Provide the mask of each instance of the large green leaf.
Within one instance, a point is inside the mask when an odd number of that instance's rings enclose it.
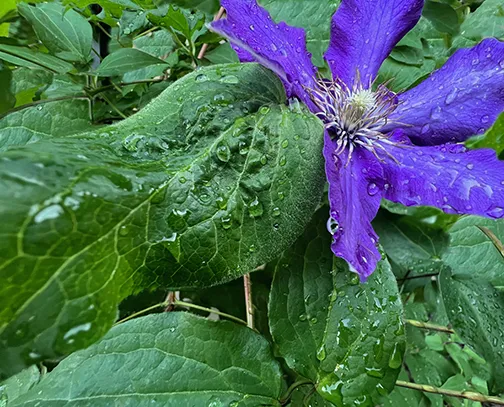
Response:
[[[350,272],[343,261],[334,257],[330,249],[330,236],[326,229],[327,209],[323,208],[316,215],[313,226],[308,228],[303,236],[278,260],[269,303],[269,312],[271,332],[280,353],[295,372],[317,384],[317,392],[337,406],[376,405],[381,397],[392,390],[401,366],[405,345],[404,327],[402,321],[402,306],[394,277],[386,260],[381,261],[377,269],[366,284],[359,284],[358,276]]]
[[[490,282],[496,286],[504,286],[504,249],[501,247],[504,241],[504,221],[488,219],[474,216],[468,216],[460,219],[450,230],[450,244],[449,248],[443,256],[443,262],[450,266],[453,274],[456,278]]]
[[[40,377],[40,373],[37,366],[32,366],[28,368],[0,383],[0,406],[5,407],[7,403],[11,403],[21,395],[25,393],[39,381]]]
[[[25,3],[18,3],[18,11],[26,18],[33,27],[38,37],[51,53],[65,60],[72,61],[86,62],[89,58],[91,50],[93,37],[91,26],[84,17],[72,9],[68,9],[57,3],[44,3],[31,6]]]
[[[118,301],[145,287],[160,284],[171,287],[208,286],[233,279],[278,256],[302,231],[319,203],[324,183],[322,149],[323,127],[319,120],[298,106],[279,106],[285,99],[283,87],[273,73],[255,64],[237,64],[203,69],[182,78],[136,115],[116,125],[82,135],[42,141],[3,153],[0,166],[0,215],[5,221],[0,232],[0,317],[0,360],[8,361],[0,367],[2,375],[15,373],[26,365],[42,359],[61,356],[88,345],[101,337],[113,324]]]
[[[265,339],[248,328],[228,322],[214,322],[186,313],[176,312],[148,316],[122,324],[114,328],[98,343],[85,350],[77,352],[64,360],[35,387],[15,400],[9,407],[24,406],[54,407],[63,406],[83,407],[88,406],[98,407],[114,405],[144,407],[234,406],[238,407],[280,406],[281,372]]]
[[[440,282],[442,295],[450,322],[458,335],[487,361],[492,366],[493,390],[497,393],[504,391],[504,339],[502,333],[504,329],[504,294],[493,287],[485,281],[471,280],[459,278],[455,275],[450,275],[449,269],[441,272]]]
[[[278,22],[283,21],[293,26],[305,28],[307,33],[307,45],[308,49],[313,55],[313,61],[318,66],[324,66],[323,54],[325,53],[329,43],[331,17],[339,5],[341,0],[259,0],[259,3],[269,11],[273,19]]]
[[[20,111],[9,114],[0,120],[0,151],[3,151],[12,146],[29,144],[42,139],[52,138],[66,136],[88,130],[92,127],[89,119],[88,102],[84,100],[68,100],[70,101],[51,102],[27,108]]]
[[[448,235],[442,230],[434,228],[414,217],[410,216],[400,216],[389,214],[383,212],[373,221],[373,225],[380,238],[380,243],[385,251],[393,266],[393,270],[398,278],[417,277],[423,274],[431,274],[439,271],[443,264],[441,261],[441,255],[446,249],[448,245]],[[421,280],[422,285],[425,284],[425,280]]]

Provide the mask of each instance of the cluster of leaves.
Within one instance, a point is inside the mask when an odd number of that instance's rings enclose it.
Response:
[[[271,72],[254,64],[240,65],[229,45],[205,28],[219,8],[218,0],[70,0],[25,3],[8,0],[0,4],[0,132],[0,380],[0,406],[110,405],[118,400],[124,405],[273,406],[481,406],[479,402],[396,387],[396,380],[431,385],[442,389],[498,395],[504,391],[504,222],[471,217],[457,218],[431,208],[406,208],[386,201],[374,224],[383,248],[383,261],[364,286],[330,250],[330,236],[326,230],[327,211],[323,199],[322,124],[302,106],[286,102],[282,84]],[[396,91],[412,86],[442,64],[456,48],[474,44],[488,35],[504,39],[504,12],[500,0],[469,2],[428,0],[420,23],[395,49],[379,73]],[[275,19],[306,28],[315,63],[325,70],[322,54],[328,43],[329,18],[340,2],[324,0],[262,0]],[[266,264],[252,275],[255,330],[240,325],[247,313],[241,275]],[[503,150],[503,115],[487,133],[467,144]],[[112,326],[144,309],[178,311],[149,315]],[[209,46],[203,58],[197,57],[205,43]]]

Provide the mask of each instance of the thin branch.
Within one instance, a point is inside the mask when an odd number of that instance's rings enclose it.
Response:
[[[131,85],[153,83],[157,83],[162,82],[166,80],[167,79],[163,76],[163,77],[159,78],[139,80],[130,82],[121,82],[117,84],[113,84],[107,85],[97,88],[92,89],[88,89],[86,90],[87,92],[90,96],[94,96],[105,91],[116,88],[117,87],[123,87]]]
[[[173,304],[174,306],[185,307],[195,309],[209,313],[217,314],[218,315],[234,321],[244,325],[247,325],[247,323],[239,318],[236,317],[232,315],[221,312],[217,310],[208,308],[194,304],[178,300],[175,300]]]
[[[127,117],[124,113],[119,110],[108,97],[105,94],[101,95],[101,96],[114,111],[120,116],[124,119],[128,118]]]
[[[245,302],[246,308],[247,322],[247,326],[252,329],[254,329],[254,314],[252,296],[252,286],[250,276],[250,274],[246,274],[243,276],[244,286]]]
[[[205,43],[206,44],[203,44],[201,49],[197,57],[199,60],[203,59],[208,48],[209,44]],[[223,15],[225,11],[226,10],[222,7],[221,7],[216,15],[215,14],[214,21],[218,21]]]
[[[439,275],[439,271],[438,273],[432,273],[419,275],[411,276],[406,275],[404,278],[401,278],[396,281],[400,282],[403,282],[414,279],[427,278],[431,277],[435,277]]]
[[[504,405],[504,400],[496,397],[483,395],[484,394],[468,391],[461,392],[452,390],[438,388],[433,386],[413,383],[402,381],[396,381],[396,386],[402,387],[414,390],[430,393],[443,395],[453,397],[461,398],[478,402],[485,403],[491,403],[499,405]]]
[[[119,321],[114,324],[114,326],[135,318],[155,309],[163,307],[167,305],[166,302],[162,302],[137,312],[130,315]]]
[[[452,334],[456,332],[450,328],[434,324],[422,322],[416,320],[406,319],[404,322],[412,326],[423,329],[431,330],[448,333]]]

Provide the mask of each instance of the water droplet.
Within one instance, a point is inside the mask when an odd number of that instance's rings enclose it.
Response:
[[[250,25],[249,27],[251,31],[254,31],[255,29],[254,25]]]
[[[260,163],[263,165],[266,165],[268,160],[266,155],[262,155],[260,159]]]
[[[221,221],[222,227],[226,230],[230,229],[232,225],[232,221],[231,217],[227,216],[222,218],[221,217]]]
[[[275,52],[279,49],[277,47],[273,42],[270,46],[271,50],[274,52]]]
[[[281,166],[285,166],[287,162],[287,160],[285,156],[282,156],[279,161],[279,165]]]
[[[478,60],[480,59],[476,58],[472,60],[472,64],[473,66],[478,65],[480,61]]]
[[[306,321],[307,319],[307,315],[305,314],[300,314],[299,316],[299,320],[302,321]]]
[[[326,357],[326,353],[325,346],[323,345],[321,345],[316,354],[316,356],[319,361],[323,361]]]
[[[394,347],[391,354],[388,364],[390,368],[395,369],[396,369],[400,368],[402,364],[403,356],[402,352],[398,343],[395,343]]]
[[[500,207],[495,207],[488,212],[488,215],[492,217],[492,218],[496,218],[498,219],[503,217],[504,215],[504,208]]]
[[[151,201],[152,204],[159,204],[163,202],[164,202],[166,195],[167,188],[165,187],[160,190],[159,190],[152,196]]]
[[[284,192],[280,191],[279,190],[278,195],[279,200],[283,200],[285,197],[285,196]],[[503,186],[504,185],[504,181],[502,181]]]
[[[335,235],[339,227],[339,224],[336,219],[335,219],[331,216],[330,216],[327,221],[326,226],[329,233],[333,236]]]
[[[86,323],[74,327],[68,330],[63,337],[63,340],[70,342],[71,338],[73,338],[82,332],[86,332],[90,330],[91,328],[91,323]]]
[[[240,141],[238,146],[239,148],[239,152],[241,155],[245,155],[248,154],[249,150],[249,148],[246,142],[242,141]]]
[[[373,367],[367,367],[365,368],[367,376],[378,378],[382,378],[384,377],[384,373],[382,369]]]
[[[120,227],[119,231],[119,235],[123,236],[127,236],[129,233],[129,228],[126,226],[124,225]]]
[[[249,246],[249,252],[251,252],[251,253],[256,251],[256,246],[253,244]]]
[[[216,200],[217,205],[219,208],[219,209],[223,210],[227,208],[227,201],[224,197],[220,197],[220,195]]]
[[[367,190],[369,195],[372,196],[376,195],[379,191],[379,190],[378,186],[374,183],[370,183],[368,186]]]
[[[64,209],[59,205],[58,204],[54,204],[54,205],[47,206],[47,207],[43,209],[35,215],[34,220],[35,223],[41,223],[45,221],[55,219],[57,218],[64,213]]]
[[[484,115],[481,119],[481,123],[484,124],[488,123],[490,119],[488,115]]]
[[[458,93],[458,89],[456,87],[451,90],[451,91],[447,96],[445,100],[445,104],[448,105],[454,102],[456,98]]]
[[[430,125],[429,124],[425,124],[421,129],[421,134],[424,135],[428,133],[430,129]]]
[[[226,75],[226,76],[221,77],[219,81],[223,83],[234,84],[238,84],[239,82],[239,78],[233,75]]]
[[[196,76],[195,79],[196,82],[203,82],[208,81],[209,78],[204,74],[200,74]]]
[[[256,196],[256,198],[248,204],[248,206],[249,212],[252,217],[258,217],[262,215],[264,211],[263,206]]]
[[[286,138],[286,140],[283,140],[281,144],[282,148],[287,148],[289,144],[289,142]]]
[[[376,386],[376,389],[379,394],[383,396],[389,395],[387,389],[380,383],[379,382]]]
[[[442,109],[439,105],[431,110],[431,119],[436,120],[440,119],[442,116]]]
[[[276,217],[280,216],[281,212],[280,208],[276,207],[274,208],[273,208],[272,212],[272,216],[275,217]]]
[[[182,184],[185,184],[187,180],[186,179],[186,178],[182,176],[182,177],[179,178],[179,182]]]
[[[470,163],[469,162],[466,166],[467,169],[472,170],[474,168],[474,164]]]
[[[231,154],[230,150],[228,146],[223,144],[224,145],[221,145],[217,148],[216,153],[217,156],[220,161],[226,163],[228,162],[231,156]]]
[[[314,325],[315,324],[319,321],[318,320],[316,317],[313,317],[310,319],[310,323]]]

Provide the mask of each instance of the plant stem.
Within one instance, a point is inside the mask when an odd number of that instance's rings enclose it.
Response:
[[[314,385],[314,383],[310,380],[306,379],[302,379],[292,384],[287,390],[285,395],[280,399],[280,403],[281,405],[285,405],[290,399],[294,390],[301,386],[306,385]]]
[[[163,307],[167,305],[166,302],[162,302],[137,312],[130,315],[119,321],[114,324],[114,326],[120,324],[144,314],[155,309]]]
[[[119,110],[105,94],[101,95],[101,96],[114,111],[120,116],[124,119],[128,118],[127,117],[124,113]]]
[[[439,331],[440,332],[450,333],[451,335],[455,331],[450,328],[434,324],[408,319],[407,318],[404,322],[415,327],[423,329]]]
[[[481,226],[477,226],[492,242],[497,250],[498,250],[502,257],[504,257],[504,246],[502,242],[499,239],[491,230],[486,227]]]
[[[97,88],[87,90],[87,92],[90,96],[94,96],[107,90],[112,89],[118,87],[123,87],[131,85],[150,83],[156,83],[164,81],[165,79],[163,76],[162,78],[150,79],[139,80],[130,82],[121,82],[117,84],[113,84],[107,85]]]
[[[217,310],[211,309],[205,307],[190,303],[178,300],[175,300],[173,303],[174,306],[180,306],[195,309],[202,311],[219,315],[244,325],[247,325],[247,323],[239,318],[235,317],[235,316],[224,313]],[[166,303],[162,304],[166,306]]]
[[[413,383],[402,381],[396,381],[396,386],[402,387],[414,390],[430,393],[438,394],[470,400],[485,403],[491,403],[499,405],[504,405],[504,400],[496,397],[488,396],[479,393],[468,391],[461,392],[457,391],[439,388],[433,386]]]
[[[201,49],[197,57],[199,60],[203,59],[208,48],[209,44],[205,43],[206,44],[203,44]],[[225,11],[226,10],[222,7],[221,6],[217,14],[215,15],[214,20],[215,21],[219,20],[223,15]]]
[[[254,329],[254,314],[252,296],[252,286],[249,272],[243,276],[246,311],[247,319],[247,326],[252,329]]]

